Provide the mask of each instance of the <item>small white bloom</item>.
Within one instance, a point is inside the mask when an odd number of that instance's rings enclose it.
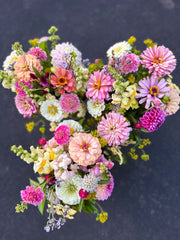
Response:
[[[82,180],[82,184],[81,182],[82,186],[83,190],[84,190],[91,193],[95,191],[96,191],[96,190],[98,186],[98,181],[99,179],[95,176],[92,174],[88,174],[90,175],[85,175],[83,179]]]
[[[130,52],[131,52],[132,48],[132,46],[126,41],[121,42],[117,43],[110,47],[107,51],[107,56],[109,60],[109,61],[113,59],[113,54],[114,52],[114,57],[117,58],[121,58],[126,54]]]
[[[14,70],[13,69],[13,67],[16,61],[18,56],[17,55],[16,50],[12,51],[10,55],[8,55],[3,63],[3,67],[6,72]]]
[[[60,105],[60,102],[58,100],[54,99],[49,100],[49,99],[45,101],[41,104],[40,111],[43,117],[52,122],[60,122],[63,118],[63,111]]]
[[[101,115],[105,108],[105,103],[103,102],[104,103],[94,102],[92,101],[94,100],[90,99],[87,101],[87,107],[88,111],[92,116],[93,117],[95,118],[101,116]]]
[[[79,191],[81,188],[80,180],[81,180],[80,176],[78,175],[74,175],[73,177],[65,181],[60,182],[60,186],[57,186],[56,184],[56,191],[57,197],[61,200],[66,204],[73,205],[79,204],[80,200]]]
[[[83,127],[78,122],[74,120],[65,120],[59,124],[58,127],[62,125],[66,125],[66,126],[70,127],[71,132],[72,134],[82,132],[83,131]]]

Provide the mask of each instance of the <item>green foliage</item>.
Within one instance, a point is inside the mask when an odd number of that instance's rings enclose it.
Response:
[[[38,208],[39,212],[43,215],[45,205],[46,201],[46,195],[43,200],[43,201],[38,204]]]
[[[52,43],[51,47],[52,45],[52,49],[55,49],[56,45],[56,44],[58,41],[59,39],[60,41],[60,37],[59,36],[55,34],[58,30],[55,26],[52,26],[48,31],[48,33],[52,36],[49,37],[49,41],[53,42]]]
[[[95,214],[99,211],[98,210],[95,205],[96,203],[96,201],[94,200],[92,201],[88,200],[84,200],[82,208],[83,211],[89,214]]]
[[[28,209],[27,203],[26,203],[22,201],[21,200],[20,204],[17,204],[15,208],[16,212],[16,213],[20,213],[23,212]]]
[[[21,160],[22,159],[29,164],[30,163],[34,161],[31,159],[31,155],[28,151],[23,149],[21,145],[17,147],[18,146],[13,145],[11,148],[11,152],[12,151],[17,155],[15,156],[20,156]]]
[[[102,70],[103,66],[103,61],[100,59],[98,59],[97,62],[97,64],[94,63],[90,64],[88,68],[90,73],[92,73],[99,70]]]
[[[15,50],[17,55],[22,55],[23,54],[23,50],[22,46],[19,42],[15,42],[12,46],[12,50]]]

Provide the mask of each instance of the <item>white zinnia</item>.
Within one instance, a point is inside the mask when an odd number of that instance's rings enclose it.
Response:
[[[95,191],[96,191],[96,190],[98,186],[98,181],[99,179],[95,176],[92,174],[88,174],[90,175],[85,175],[83,179],[82,180],[82,184],[81,182],[82,186],[83,190],[84,190],[91,193]]]
[[[53,66],[59,68],[64,67],[65,69],[70,62],[70,59],[71,57],[68,58],[67,55],[72,53],[73,51],[76,55],[76,57],[75,62],[77,66],[81,66],[82,64],[82,53],[72,44],[68,42],[65,43],[57,44],[55,49],[51,51],[52,62]]]
[[[72,133],[72,134],[82,132],[83,131],[83,127],[78,122],[74,120],[65,120],[61,122],[58,126],[58,127],[62,125],[66,125],[66,126],[70,127],[70,129]]]
[[[40,108],[40,111],[43,117],[49,121],[54,122],[60,122],[63,118],[63,111],[60,105],[60,102],[58,100],[54,99],[49,100],[49,99],[45,101],[44,100]]]
[[[17,55],[16,50],[12,51],[10,55],[8,55],[3,63],[3,67],[6,72],[14,70],[13,69],[13,67],[16,61],[18,56]]]
[[[92,116],[92,117],[96,118],[100,116],[101,116],[102,113],[105,109],[105,103],[103,102],[104,103],[94,102],[92,101],[94,100],[90,99],[87,101],[87,107],[88,111]]]
[[[66,204],[73,205],[79,204],[80,200],[79,191],[81,189],[80,180],[81,180],[80,176],[76,175],[73,176],[73,177],[65,181],[60,182],[60,186],[57,186],[56,184],[56,191],[57,197],[61,200]]]
[[[132,49],[132,46],[126,41],[121,42],[117,43],[110,47],[107,51],[107,56],[109,60],[109,61],[113,59],[113,54],[114,52],[114,57],[117,58],[122,58],[125,54],[129,53]]]

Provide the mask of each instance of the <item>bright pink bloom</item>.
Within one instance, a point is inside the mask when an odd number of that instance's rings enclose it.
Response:
[[[87,167],[86,166],[95,164],[97,160],[100,156],[102,151],[101,148],[98,138],[94,137],[90,134],[84,133],[78,133],[72,138],[69,144],[69,151],[70,155],[74,162],[75,162],[79,165],[83,166]]]
[[[140,65],[140,60],[138,56],[132,53],[128,54],[125,55],[125,56],[120,59],[120,61],[119,65],[121,74],[127,74],[131,72],[135,72],[138,71],[139,63]]]
[[[145,50],[141,55],[142,58],[141,63],[144,68],[148,68],[149,69],[149,73],[153,73],[154,76],[158,76],[167,75],[169,74],[175,69],[176,65],[176,61],[175,57],[171,51],[163,46],[156,47],[158,46],[156,45],[153,46],[155,47],[151,48],[151,47]]]
[[[63,95],[67,92],[69,93],[73,91],[75,91],[74,90],[76,86],[74,77],[71,72],[71,71],[66,70],[63,68],[59,68],[61,69],[56,69],[54,72],[55,75],[51,75],[50,79],[50,83],[52,84],[54,89],[59,88],[61,89],[57,90]]]
[[[134,125],[134,128],[139,130],[140,129],[142,128],[142,124],[140,122],[136,122]]]
[[[23,118],[28,117],[29,119],[32,115],[33,114],[37,113],[38,109],[38,105],[37,105],[34,103],[32,103],[32,98],[24,96],[16,95],[15,99],[15,103],[18,110],[20,114],[21,114],[25,117]]]
[[[54,178],[51,174],[46,174],[48,175],[42,176],[45,180],[46,181],[50,183],[55,183],[55,179]]]
[[[44,197],[44,193],[42,192],[41,187],[39,187],[36,189],[35,190],[35,186],[26,186],[26,189],[21,191],[21,197],[23,201],[29,204],[30,204],[37,206],[42,200],[43,202]]]
[[[86,199],[88,197],[89,193],[86,191],[82,189],[79,190],[79,195],[81,199]]]
[[[110,182],[106,184],[98,185],[98,187],[96,191],[96,196],[98,200],[107,200],[109,196],[110,197],[111,196],[114,186],[114,180],[112,175],[111,174],[110,172],[109,174],[110,178]]]
[[[36,57],[38,57],[36,58],[42,61],[46,61],[47,60],[47,56],[46,52],[41,49],[42,48],[36,47],[35,48],[31,48],[27,53]]]
[[[149,111],[151,112],[146,112],[140,119],[142,126],[143,127],[148,131],[150,132],[154,132],[154,131],[158,130],[159,127],[164,123],[165,119],[165,113],[161,110],[158,108],[154,107]]]
[[[15,85],[17,94],[21,96],[26,96],[26,93],[23,88],[20,84],[21,82],[24,86],[28,86],[29,89],[33,88],[32,87],[32,85],[28,82],[17,80],[16,84]]]
[[[76,112],[79,108],[80,102],[78,97],[77,96],[77,95],[70,93],[72,94],[66,94],[62,96],[60,100],[60,104],[63,110],[67,113],[72,113]]]
[[[108,142],[109,146],[115,146],[119,145],[127,140],[128,140],[130,132],[132,129],[133,128],[129,127],[130,124],[125,117],[120,114],[113,111],[106,114],[106,120],[104,116],[103,116],[99,124],[98,125],[97,130],[101,138],[106,139]]]
[[[139,104],[146,102],[145,108],[148,109],[150,106],[152,102],[160,101],[160,100],[164,95],[169,96],[170,87],[165,79],[158,80],[158,78],[152,76],[151,78],[148,77],[141,80],[139,82],[140,87],[137,87],[137,91],[139,92],[136,98],[141,98],[141,101],[140,99]]]
[[[70,140],[69,136],[71,135],[70,129],[69,127],[65,125],[60,125],[62,126],[59,126],[56,130],[54,134],[54,137],[56,141],[59,145],[63,145],[68,143]]]
[[[90,75],[90,79],[88,80],[86,96],[88,98],[92,97],[94,102],[99,101],[101,104],[105,99],[108,100],[109,100],[109,92],[112,92],[112,86],[115,80],[110,77],[112,76],[106,75],[105,75],[103,70],[101,71],[97,71]]]
[[[39,139],[38,143],[40,146],[44,146],[46,143],[47,142],[46,139],[42,138],[40,139]]]

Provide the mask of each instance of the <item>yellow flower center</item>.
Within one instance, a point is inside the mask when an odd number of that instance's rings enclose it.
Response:
[[[67,84],[67,79],[65,77],[61,76],[59,77],[58,77],[57,81],[58,85],[63,86]]]
[[[123,47],[119,46],[114,49],[112,50],[116,53],[117,53],[121,51],[123,49],[121,48]]]
[[[56,109],[58,108],[53,105],[52,105],[48,107],[48,112],[49,114],[55,116],[53,115],[57,114],[58,110]]]
[[[97,81],[93,83],[93,86],[94,90],[98,89],[98,91],[101,87],[101,82],[99,78]]]
[[[71,135],[73,135],[74,131],[73,127],[72,129],[71,127],[70,130]]]
[[[82,144],[80,146],[81,149],[86,152],[89,152],[89,147],[90,147],[92,146],[85,141],[82,141]]]
[[[154,58],[153,63],[158,63],[156,64],[162,63],[166,60],[163,59],[163,56],[161,56],[155,55]]]
[[[155,96],[159,94],[159,88],[156,86],[152,86],[149,91],[151,92],[149,93],[153,96]]]

